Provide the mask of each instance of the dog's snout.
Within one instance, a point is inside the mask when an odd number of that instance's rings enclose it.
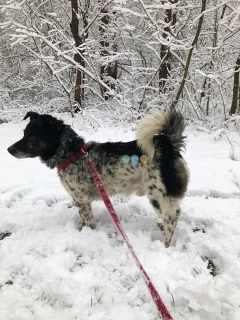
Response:
[[[13,145],[11,146],[7,149],[10,154],[13,155],[15,154],[17,150],[15,146]]]

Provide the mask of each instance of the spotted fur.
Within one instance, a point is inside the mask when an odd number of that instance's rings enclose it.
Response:
[[[100,199],[87,165],[88,159],[92,160],[100,174],[106,189],[110,195],[119,194],[130,195],[134,193],[140,196],[146,195],[155,211],[163,220],[163,226],[159,226],[165,233],[165,245],[169,246],[180,213],[179,204],[186,191],[189,176],[187,166],[180,153],[184,143],[184,138],[182,134],[184,127],[183,117],[176,111],[165,112],[158,110],[142,119],[138,127],[137,132],[138,139],[130,142],[113,142],[99,143],[92,141],[88,142],[88,157],[83,156],[63,170],[58,171],[58,175],[64,187],[74,201],[81,217],[81,227],[86,226],[95,227],[94,220],[91,208],[92,201]],[[85,142],[84,138],[77,135],[70,127],[59,120],[49,115],[40,115],[34,112],[28,112],[24,119],[29,117],[30,121],[25,130],[23,138],[7,149],[14,156],[18,158],[34,157],[39,156],[42,162],[52,169],[77,152]],[[149,157],[150,161],[146,164],[123,164],[120,158],[124,155],[136,155],[141,156],[144,151]]]

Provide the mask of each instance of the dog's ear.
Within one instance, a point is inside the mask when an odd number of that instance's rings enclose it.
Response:
[[[44,115],[40,115],[38,119],[38,125],[41,126],[45,125],[46,123],[51,121],[52,120],[52,116],[45,114]]]
[[[27,112],[27,113],[23,119],[23,120],[27,120],[25,119],[30,118],[30,120],[37,119],[40,115],[36,112],[29,111],[31,112]]]

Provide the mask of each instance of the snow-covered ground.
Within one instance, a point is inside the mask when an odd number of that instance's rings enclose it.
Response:
[[[147,288],[135,263],[112,222],[102,202],[94,202],[93,209],[97,224],[96,231],[85,227],[80,233],[78,229],[79,215],[71,200],[62,187],[54,170],[50,170],[37,159],[18,160],[8,154],[7,147],[21,138],[26,122],[0,124],[0,320],[103,320],[155,320],[160,319]],[[118,196],[112,200],[133,247],[143,265],[175,320],[240,320],[240,162],[230,160],[230,144],[224,137],[218,140],[215,135],[192,130],[187,130],[188,136],[187,149],[185,157],[190,167],[191,179],[187,195],[182,204],[182,212],[171,247],[166,249],[161,241],[161,233],[157,226],[158,219],[145,198]],[[75,122],[74,129],[87,138],[100,141],[113,140],[130,140],[134,138],[134,131],[123,127],[110,128],[105,126],[95,131],[89,127],[83,131]],[[240,137],[232,132],[230,138],[240,144]]]

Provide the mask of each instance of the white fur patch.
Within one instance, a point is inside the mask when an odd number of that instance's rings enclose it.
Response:
[[[157,109],[152,112],[152,113],[145,116],[139,123],[137,127],[137,132],[136,134],[138,146],[140,147],[142,151],[148,155],[150,161],[154,158],[155,148],[153,142],[153,138],[155,134],[160,133],[165,129],[165,126],[169,117],[170,112]]]

